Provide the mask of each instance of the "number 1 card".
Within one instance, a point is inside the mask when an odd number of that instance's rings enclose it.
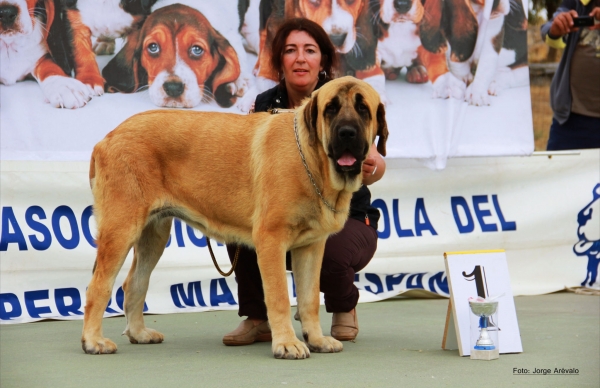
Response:
[[[451,308],[447,317],[442,348],[451,349],[456,340],[460,356],[470,356],[470,310],[468,301],[469,297],[493,298],[498,296],[498,345],[500,353],[519,353],[523,351],[506,258],[505,250],[488,251],[449,252],[444,254],[446,269],[450,292],[450,302]]]

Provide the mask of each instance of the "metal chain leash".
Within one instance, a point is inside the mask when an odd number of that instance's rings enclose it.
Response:
[[[339,212],[331,205],[327,201],[323,196],[316,183],[310,171],[303,153],[299,138],[297,127],[297,122],[296,115],[294,115],[294,130],[296,141],[302,161],[308,176],[317,194],[328,209],[335,213]]]

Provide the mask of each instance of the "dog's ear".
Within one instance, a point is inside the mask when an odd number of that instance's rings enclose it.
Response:
[[[312,95],[309,102],[305,105],[304,110],[304,117],[305,125],[308,130],[309,134],[309,140],[311,145],[315,144],[317,137],[317,130],[318,108],[318,93],[316,90]]]
[[[261,7],[263,3],[271,3],[270,7],[272,11],[275,11],[277,16],[282,18],[282,20],[289,20],[295,18],[299,18],[303,17],[303,8],[298,0],[290,0],[284,1],[281,0],[277,1],[261,1]]]
[[[381,155],[386,156],[386,144],[388,137],[389,133],[385,117],[385,111],[384,104],[380,103],[377,109],[377,124],[378,128],[377,131],[377,136],[379,137],[377,145],[377,150]]]
[[[50,54],[55,63],[63,70],[66,75],[71,76],[75,67],[73,53],[73,45],[71,29],[66,15],[66,11],[65,7],[61,1],[44,0],[43,6],[46,17],[45,26],[43,33]],[[36,8],[42,3],[37,3],[38,5],[34,10],[35,14],[41,11]]]
[[[230,83],[238,79],[241,74],[238,56],[234,48],[230,45],[229,41],[216,31],[214,31],[213,41],[211,49],[213,56],[217,58],[218,63],[206,83],[218,104],[223,107],[229,107],[233,105],[237,99],[236,90],[232,90]]]
[[[356,22],[356,32],[360,31],[360,39],[358,36],[352,49],[347,53],[339,56],[340,60],[343,56],[343,60],[349,68],[357,70],[356,76],[361,78],[360,71],[368,71],[376,66],[378,67],[377,62],[377,45],[378,39],[381,34],[379,25],[373,22],[376,17],[371,7],[366,7],[364,3],[362,9],[358,15]],[[343,71],[339,65],[337,71]]]
[[[466,61],[473,53],[476,43],[478,32],[478,22],[474,11],[469,0],[449,0],[445,2],[444,11],[447,16],[447,22],[443,22],[446,36],[450,44],[451,50],[451,60],[459,62]]]
[[[136,0],[138,1],[129,0],[123,1],[121,0],[121,6],[123,10],[132,15],[150,15],[152,6],[158,1],[156,0]]]
[[[44,39],[47,39],[49,33],[55,18],[55,8],[54,1],[52,0],[44,0],[44,4],[46,15],[46,24],[44,29],[43,30],[43,35]]]
[[[446,40],[444,33],[443,27],[445,19],[444,14],[445,8],[444,6],[445,0],[426,0],[423,2],[424,14],[419,27],[419,33],[421,40],[422,46],[427,50],[434,53],[438,53],[447,47]]]
[[[139,88],[148,84],[148,79],[146,70],[142,67],[141,63],[142,45],[143,45],[142,30],[136,29],[127,36],[127,41],[120,51],[108,63],[102,70],[102,75],[106,81],[105,88],[106,92],[113,92],[132,93],[138,91]]]

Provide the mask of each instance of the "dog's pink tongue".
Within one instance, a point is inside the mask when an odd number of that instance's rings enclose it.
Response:
[[[352,166],[356,161],[356,160],[349,152],[345,152],[338,160],[337,163],[341,166]]]

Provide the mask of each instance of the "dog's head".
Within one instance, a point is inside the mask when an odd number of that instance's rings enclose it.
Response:
[[[368,0],[294,0],[294,13],[293,17],[303,17],[311,20],[322,26],[327,33],[338,52],[344,54],[349,52],[353,48],[360,33],[365,34],[365,32],[357,31],[357,26],[359,26],[359,19],[366,14]]]
[[[230,107],[235,101],[227,90],[228,84],[236,80],[240,74],[240,66],[236,52],[225,38],[215,30],[202,13],[190,7],[178,3],[156,10],[147,18],[141,29],[130,34],[124,47],[103,70],[103,75],[107,82],[107,91],[133,92],[148,84],[151,101],[158,106],[188,108],[196,106],[203,100],[215,99],[220,106]]]
[[[378,93],[367,83],[352,77],[343,77],[327,83],[313,93],[310,99],[302,106],[305,127],[308,131],[310,142],[314,144],[320,143],[327,154],[332,175],[334,187],[343,188],[348,182],[352,185],[360,182],[362,165],[376,137],[379,136],[377,147],[379,153],[385,156],[388,131],[385,119],[385,110]]]
[[[456,62],[463,62],[470,58],[473,53],[477,39],[478,29],[478,22],[470,0],[423,0],[424,14],[420,24],[420,36],[423,47],[429,51],[434,53],[438,53],[447,49],[447,43],[449,43],[452,51],[451,55],[451,59]]]
[[[54,4],[52,0],[38,1],[40,0],[2,0],[0,3],[0,40],[10,45],[13,42],[23,36],[31,35],[36,30],[41,34],[44,39],[46,38],[52,22],[54,18]]]
[[[422,20],[424,12],[424,8],[420,0],[379,0],[379,16],[381,21],[386,24],[405,22],[409,22],[418,23]]]

